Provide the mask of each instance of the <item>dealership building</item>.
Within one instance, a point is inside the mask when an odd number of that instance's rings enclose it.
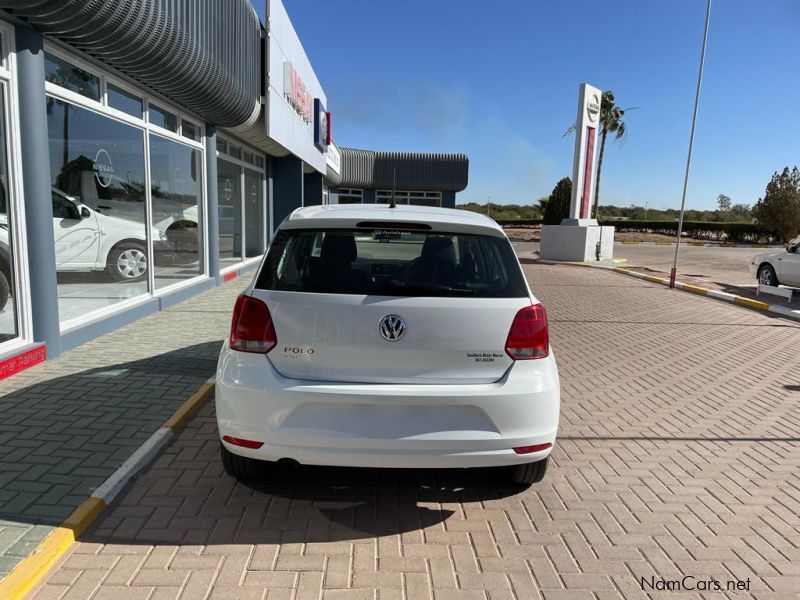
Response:
[[[337,100],[327,98],[280,0],[265,0],[266,24],[262,23],[248,0],[0,0],[0,365],[0,378],[255,269],[279,223],[297,207],[317,204],[390,202],[450,207],[467,184],[468,162],[465,155],[387,152],[338,147],[330,134],[336,114],[327,108]]]

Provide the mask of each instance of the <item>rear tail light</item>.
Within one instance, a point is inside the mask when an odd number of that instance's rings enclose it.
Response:
[[[224,435],[222,440],[233,445],[251,449],[258,449],[263,446],[264,442],[256,441],[233,437],[234,436]]]
[[[234,350],[253,353],[268,353],[278,343],[271,315],[266,304],[259,299],[244,295],[240,295],[237,299],[234,309],[229,338],[229,347]]]
[[[549,356],[549,332],[545,308],[540,304],[524,307],[517,312],[509,331],[505,347],[506,352],[513,360],[525,360],[543,358]]]
[[[546,450],[552,447],[552,443],[544,443],[542,444],[519,447],[514,448],[515,453],[520,455],[524,454],[528,454],[542,451]]]

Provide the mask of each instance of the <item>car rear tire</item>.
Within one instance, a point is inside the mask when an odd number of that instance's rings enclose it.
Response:
[[[779,283],[775,270],[770,264],[762,264],[758,270],[758,277],[757,277],[759,284],[777,287]]]
[[[5,274],[0,270],[0,312],[4,309],[6,305],[10,295],[10,287],[9,282]]]
[[[107,260],[107,271],[113,279],[119,282],[132,282],[141,280],[147,275],[147,257],[145,245],[135,242],[123,242],[114,247],[109,253]]]
[[[512,467],[511,474],[512,483],[519,486],[529,486],[542,481],[546,473],[549,462],[549,457],[533,463],[522,464]]]
[[[246,480],[255,478],[259,475],[261,462],[257,460],[237,455],[232,453],[222,444],[220,444],[221,459],[226,473],[238,479]]]

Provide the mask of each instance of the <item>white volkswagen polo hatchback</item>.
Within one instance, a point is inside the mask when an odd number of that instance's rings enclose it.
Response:
[[[560,404],[559,377],[550,343],[545,309],[530,291],[509,240],[497,223],[479,214],[457,210],[411,206],[341,205],[300,208],[284,220],[251,286],[236,300],[230,334],[221,351],[217,372],[216,407],[223,463],[228,474],[242,478],[255,476],[258,461],[289,461],[312,465],[421,468],[506,467],[513,482],[524,485],[542,480],[556,437]]]

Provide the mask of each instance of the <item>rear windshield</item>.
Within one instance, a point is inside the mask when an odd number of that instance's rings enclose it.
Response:
[[[266,261],[256,281],[257,288],[266,290],[389,296],[471,296],[489,298],[527,297],[528,291],[509,241],[502,238],[469,234],[372,229],[334,230],[285,230],[279,232],[269,250]]]

